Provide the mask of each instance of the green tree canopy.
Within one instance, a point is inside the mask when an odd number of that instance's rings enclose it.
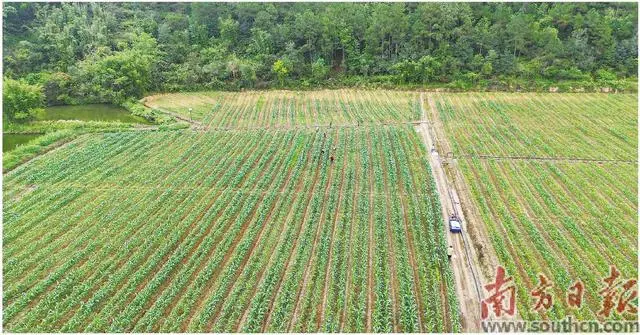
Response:
[[[34,118],[36,114],[43,107],[45,98],[42,87],[38,85],[31,85],[25,82],[4,77],[3,83],[3,115],[9,122],[22,122],[30,120]]]
[[[537,81],[572,80],[598,81],[598,71],[605,70],[620,78],[637,77],[637,60],[638,12],[636,3],[106,3],[11,3],[4,7],[3,17],[4,43],[3,57],[5,74],[14,79],[40,73],[60,73],[70,78],[67,93],[77,100],[118,100],[126,96],[138,96],[147,91],[160,91],[277,86],[316,83],[376,81],[416,84],[451,83],[461,81],[483,81],[499,83],[515,80]],[[49,95],[54,90],[46,90],[47,101],[58,101]],[[276,72],[274,65],[279,59],[282,63]]]

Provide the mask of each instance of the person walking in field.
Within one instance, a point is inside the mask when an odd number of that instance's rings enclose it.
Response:
[[[334,154],[336,151],[337,147],[335,145],[333,148],[333,152],[330,156],[330,162],[333,163],[335,158],[334,159]]]

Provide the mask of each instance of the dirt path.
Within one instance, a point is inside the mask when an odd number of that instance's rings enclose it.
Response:
[[[470,237],[470,242],[473,246],[470,250],[472,254],[472,259],[476,260],[480,267],[481,273],[480,275],[482,283],[486,282],[489,277],[493,276],[495,270],[499,263],[495,252],[490,241],[489,235],[482,221],[480,214],[474,204],[471,197],[471,193],[461,172],[457,165],[457,161],[454,159],[448,163],[452,163],[445,170],[456,191],[455,196],[457,197],[456,201],[461,203],[463,215],[466,217],[466,236]],[[434,100],[430,94],[429,97],[430,113],[428,118],[425,114],[424,120],[426,124],[431,126],[432,135],[435,137],[436,148],[438,152],[447,153],[451,152],[451,146],[446,137],[444,126],[438,116]],[[423,112],[426,113],[423,107]]]
[[[509,161],[517,160],[524,161],[546,161],[556,163],[595,163],[602,164],[606,163],[633,164],[638,164],[637,160],[606,159],[598,159],[574,157],[552,157],[530,156],[520,156],[498,155],[475,154],[457,155],[450,154],[448,158],[476,158],[486,160]]]
[[[433,129],[427,121],[424,105],[424,94],[421,94],[421,109],[423,117],[423,122],[416,126],[416,130],[424,142],[427,149],[431,151],[428,158],[440,197],[442,206],[442,211],[448,244],[453,246],[453,255],[450,261],[454,274],[457,295],[459,299],[460,313],[463,330],[467,332],[480,331],[480,321],[481,279],[477,270],[476,262],[465,227],[467,223],[455,188],[450,185],[438,151],[434,149],[437,142],[439,149],[449,150],[448,144],[442,139],[438,139]],[[463,229],[462,234],[453,234],[449,232],[447,219],[451,213],[456,213],[462,221]],[[433,99],[429,98],[430,109],[435,110]],[[487,240],[483,242],[489,245],[490,241]]]
[[[163,113],[180,120],[187,122],[191,125],[194,130],[202,130],[209,128],[203,124],[199,122],[171,111],[165,109],[158,106],[153,105],[149,100],[153,101],[153,97],[148,97],[144,99],[143,104],[145,107],[155,109]]]

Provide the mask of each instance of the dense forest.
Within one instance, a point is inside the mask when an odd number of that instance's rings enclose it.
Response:
[[[121,102],[150,92],[211,89],[240,89],[244,88],[362,86],[446,87],[460,89],[484,87],[556,86],[563,81],[581,85],[614,86],[625,80],[635,80],[637,69],[637,3],[631,3],[321,3],[3,3],[3,56],[5,80],[14,79],[23,84],[42,86],[47,104],[90,102]]]

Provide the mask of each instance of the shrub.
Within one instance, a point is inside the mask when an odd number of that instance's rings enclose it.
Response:
[[[23,81],[19,81],[4,77],[3,85],[3,114],[9,122],[22,122],[32,120],[35,116],[43,107],[45,98],[41,86],[37,85],[31,85]]]

